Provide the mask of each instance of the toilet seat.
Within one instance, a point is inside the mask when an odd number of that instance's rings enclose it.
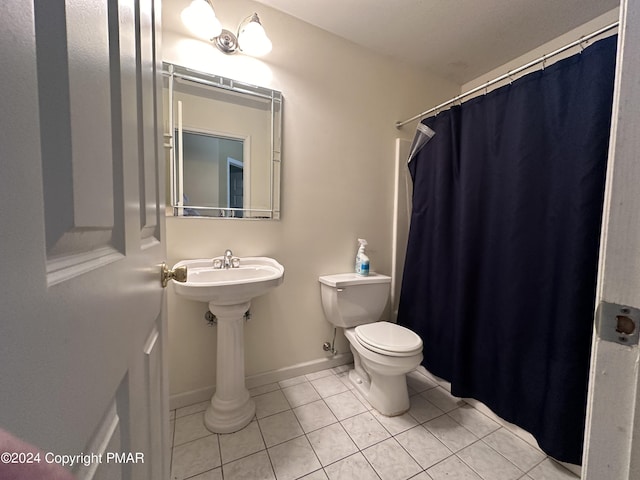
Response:
[[[411,330],[396,324],[384,321],[361,325],[354,328],[358,342],[365,348],[374,352],[384,355],[399,357],[406,357],[414,355],[421,352],[423,344],[421,338]]]

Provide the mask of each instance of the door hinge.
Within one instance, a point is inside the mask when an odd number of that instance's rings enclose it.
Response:
[[[638,345],[640,337],[638,327],[640,324],[640,309],[624,305],[615,304],[606,302],[600,302],[596,312],[596,332],[599,338],[603,340],[630,346]]]

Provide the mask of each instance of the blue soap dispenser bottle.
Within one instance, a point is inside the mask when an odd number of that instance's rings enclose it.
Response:
[[[362,276],[369,276],[369,259],[365,252],[365,246],[369,243],[364,239],[358,239],[359,244],[360,244],[356,255],[355,266],[355,274]]]

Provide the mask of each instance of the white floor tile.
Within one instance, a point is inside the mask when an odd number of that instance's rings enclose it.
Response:
[[[266,393],[272,392],[277,390],[281,388],[280,387],[277,383],[273,383],[265,385],[256,387],[249,389],[250,396],[252,396],[252,397]]]
[[[175,423],[174,442],[174,446],[180,445],[191,441],[211,435],[211,433],[204,424],[204,414],[200,412],[185,416],[176,418]]]
[[[411,478],[410,480],[432,480],[432,476],[431,478],[426,472],[422,472],[417,475]]]
[[[210,470],[221,465],[220,455],[217,435],[213,434],[212,435],[178,446],[173,449],[172,469],[171,475],[173,480],[181,480]]]
[[[308,381],[305,375],[299,375],[301,376],[294,377],[278,382],[280,388],[284,388]]]
[[[414,370],[414,371],[408,373],[406,378],[408,387],[412,388],[415,392],[422,392],[429,389],[434,388],[438,386],[438,384],[434,382],[418,371]]]
[[[321,378],[334,375],[334,372],[332,368],[331,369],[327,369],[320,371],[308,374],[305,375],[307,379],[307,380],[312,381]]]
[[[463,449],[457,453],[457,456],[485,480],[516,480],[521,478],[525,473],[516,467],[516,466],[486,444],[481,441],[479,441]]]
[[[478,475],[459,459],[455,456],[452,456],[427,470],[427,473],[431,476],[433,480],[483,480]]]
[[[251,389],[256,405],[256,419],[241,431],[231,434],[211,434],[204,425],[204,413],[209,401],[170,411],[171,461],[171,480],[299,479],[314,480],[397,480],[401,479],[424,480],[578,480],[578,476],[551,459],[526,440],[532,436],[498,418],[483,405],[472,399],[467,402],[450,395],[448,384],[420,367],[406,376],[410,391],[421,393],[411,396],[411,408],[405,415],[387,418],[374,410],[348,379],[349,364]]]
[[[337,375],[343,373],[347,372],[348,370],[353,368],[353,364],[344,364],[346,365],[342,365],[335,367],[332,369],[333,373]]]
[[[534,480],[575,480],[579,478],[571,472],[549,458],[547,458],[530,471],[527,474]]]
[[[291,408],[281,390],[275,391],[253,397],[256,405],[256,417],[259,419],[263,418],[267,416],[282,412]]]
[[[328,478],[324,470],[321,469],[309,474],[299,478],[301,479],[299,480],[328,480]]]
[[[225,465],[222,468],[225,480],[239,480],[243,479],[260,480],[275,480],[275,476],[268,456],[266,451],[262,451],[240,459]]]
[[[180,408],[176,410],[175,417],[177,418],[189,415],[200,412],[204,412],[210,404],[210,400],[200,402],[192,405]]]
[[[373,408],[366,398],[355,388],[351,389],[351,391],[354,395],[367,409],[368,411],[373,410]]]
[[[452,451],[456,452],[469,445],[477,440],[476,436],[446,415],[423,424],[429,431]]]
[[[311,383],[316,390],[323,398],[331,396],[349,390],[347,386],[334,375],[329,375],[331,376],[327,376],[313,380]]]
[[[281,390],[289,402],[290,406],[294,408],[320,399],[320,396],[310,382],[304,382]]]
[[[580,478],[582,475],[582,467],[583,466],[574,464],[562,462],[558,461],[559,464],[564,467],[571,472],[577,477]]]
[[[448,415],[466,428],[480,438],[485,436],[494,431],[500,428],[500,425],[469,405],[464,405],[448,413]]]
[[[444,415],[444,412],[421,395],[415,395],[410,397],[410,409],[408,413],[420,423],[423,423],[438,417]]]
[[[440,386],[425,391],[420,394],[422,396],[442,410],[448,412],[466,404],[462,399],[452,396],[450,393]]]
[[[346,391],[326,398],[325,402],[339,421],[364,412],[368,411],[367,407],[361,403],[351,391]]]
[[[304,433],[293,411],[290,410],[258,420],[267,448],[303,435]]]
[[[318,470],[321,466],[309,442],[305,436],[302,436],[268,449],[268,453],[276,475],[278,480],[292,480]]]
[[[229,434],[219,434],[219,439],[221,452],[222,462],[224,464],[265,449],[265,445],[257,422],[253,421],[248,426],[237,432]]]
[[[480,401],[474,399],[464,398],[464,402],[470,405],[489,418],[499,424],[506,427],[509,423],[502,419],[497,415],[490,409]]]
[[[391,438],[365,449],[362,452],[382,480],[405,480],[419,473],[422,469],[404,449],[400,445],[395,439]]]
[[[388,432],[374,417],[370,412],[366,412],[344,420],[341,423],[344,428],[357,446],[361,449],[363,449],[390,437]]]
[[[427,469],[453,454],[449,449],[422,426],[418,426],[396,436],[396,439],[418,463],[423,469]]]
[[[444,382],[445,381],[441,378],[434,375],[430,372],[423,366],[418,366],[415,371],[422,374],[423,375],[428,379],[435,384],[439,384]]]
[[[354,390],[356,388],[355,387],[349,378],[348,371],[346,371],[336,375],[337,378],[341,381],[342,381],[345,386],[350,390]]]
[[[391,435],[396,435],[417,425],[419,423],[414,418],[407,413],[391,417],[383,415],[373,409],[372,413],[376,419],[380,422]]]
[[[540,450],[539,446],[536,439],[532,434],[520,427],[516,425],[503,420],[501,422],[503,426],[530,445],[539,450]]]
[[[293,410],[304,431],[307,433],[337,422],[337,420],[324,401],[320,400],[296,408]]]
[[[337,462],[326,467],[325,471],[330,480],[380,480],[378,476],[365,458],[360,452]]]
[[[357,452],[358,449],[349,436],[340,424],[336,423],[310,433],[308,437],[310,443],[318,458],[323,466],[328,465]]]
[[[533,447],[505,428],[501,428],[483,438],[483,441],[510,461],[522,470],[526,472],[538,464],[545,458],[545,454],[539,450]]]
[[[219,467],[214,469],[195,476],[189,478],[188,480],[223,480],[222,472],[222,468]]]

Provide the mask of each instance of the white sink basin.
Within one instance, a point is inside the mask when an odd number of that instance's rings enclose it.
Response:
[[[192,300],[206,302],[216,305],[234,305],[250,301],[253,298],[264,294],[271,289],[281,284],[283,280],[284,267],[273,259],[266,257],[241,257],[239,267],[233,268],[213,268],[213,258],[186,260],[180,261],[173,267],[187,266],[187,279],[185,283],[174,282],[175,292],[179,295]],[[224,257],[215,257],[221,261]]]
[[[187,267],[187,282],[173,281],[175,292],[179,295],[192,300],[208,302],[210,311],[214,314],[217,320],[216,390],[204,415],[204,425],[213,433],[230,433],[240,430],[250,423],[255,416],[255,404],[248,391],[245,384],[244,351],[244,316],[249,307],[252,299],[283,283],[284,267],[273,259],[266,257],[239,257],[239,266],[227,268],[214,268],[214,260],[224,261],[223,257],[204,259],[184,260],[174,265],[174,270],[183,266]]]

